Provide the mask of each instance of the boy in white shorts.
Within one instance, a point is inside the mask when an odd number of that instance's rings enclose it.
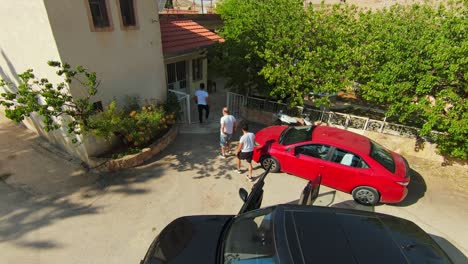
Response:
[[[248,176],[246,176],[248,180],[252,182],[253,181],[252,174],[252,169],[253,171],[252,164],[253,151],[254,147],[255,137],[254,133],[248,132],[248,126],[249,125],[245,124],[242,126],[242,130],[243,134],[240,139],[239,144],[236,151],[237,163],[237,172],[239,173],[243,173],[240,169],[241,165],[241,161],[242,159],[247,161],[248,165]]]
[[[220,133],[221,158],[226,158],[226,155],[230,152],[231,146],[231,142],[233,133],[237,128],[237,121],[234,116],[230,115],[227,107],[223,107],[223,115],[220,120],[220,126],[221,124]]]

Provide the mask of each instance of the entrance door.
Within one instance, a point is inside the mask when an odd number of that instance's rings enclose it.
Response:
[[[167,85],[168,89],[172,89],[174,90],[183,92],[188,93],[187,86],[187,70],[186,61],[179,61],[179,62],[167,64],[166,66],[167,78]]]

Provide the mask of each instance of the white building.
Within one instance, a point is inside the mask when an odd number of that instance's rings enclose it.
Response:
[[[28,69],[34,69],[35,76],[46,77],[53,83],[64,81],[55,74],[56,69],[49,67],[46,61],[53,60],[67,62],[73,66],[81,65],[96,73],[101,83],[96,99],[105,105],[114,98],[122,99],[124,95],[137,96],[141,98],[154,98],[165,100],[167,93],[167,86],[158,12],[158,2],[153,0],[0,0],[0,78],[18,84],[16,75]],[[86,139],[83,144],[77,146],[72,144],[65,131],[57,131],[50,133],[43,132],[37,117],[27,123],[28,128],[35,129],[51,141],[84,161],[88,161],[88,157],[98,154],[104,150],[103,145],[92,139]],[[85,95],[78,84],[71,83],[70,92],[75,97]]]

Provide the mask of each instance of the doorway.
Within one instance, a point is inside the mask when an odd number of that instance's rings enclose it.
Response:
[[[166,65],[167,79],[167,85],[168,89],[169,89],[186,93],[188,93],[187,84],[187,64],[185,60],[184,61],[174,62],[176,63],[171,63]]]

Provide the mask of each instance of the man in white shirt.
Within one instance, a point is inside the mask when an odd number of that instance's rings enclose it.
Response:
[[[198,107],[199,118],[200,124],[202,123],[203,109],[204,109],[206,113],[205,118],[208,119],[209,115],[209,96],[208,92],[204,91],[204,83],[200,83],[200,88],[195,93],[193,100],[197,103]]]
[[[252,182],[253,181],[252,174],[252,169],[253,171],[252,164],[253,151],[254,147],[255,137],[254,133],[248,132],[248,126],[245,122],[245,124],[243,124],[242,129],[243,134],[240,139],[239,144],[236,151],[237,163],[237,171],[238,173],[242,173],[241,169],[240,171],[241,164],[241,160],[243,159],[247,161],[248,165],[248,176],[246,176],[248,180]]]
[[[221,157],[226,159],[226,155],[230,152],[231,146],[231,142],[233,133],[237,128],[237,121],[235,117],[229,114],[229,111],[227,107],[224,107],[222,111],[223,116],[221,117],[220,122],[221,127],[220,130],[220,135]]]

